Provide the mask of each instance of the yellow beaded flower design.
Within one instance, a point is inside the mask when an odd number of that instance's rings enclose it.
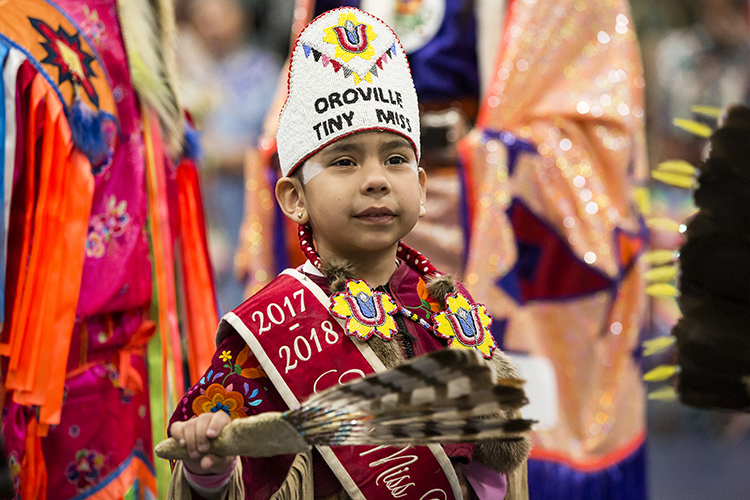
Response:
[[[345,330],[348,335],[354,336],[363,341],[369,339],[374,333],[387,341],[397,332],[398,328],[393,316],[398,309],[388,294],[372,290],[364,280],[349,280],[346,284],[346,291],[331,296],[330,312],[335,316],[346,320]]]
[[[489,330],[492,319],[487,313],[484,305],[470,303],[466,297],[459,292],[447,295],[445,302],[447,310],[435,314],[433,318],[435,326],[434,330],[437,335],[449,340],[449,347],[463,349],[478,349],[486,358],[490,358],[497,345]]]
[[[360,22],[352,12],[346,12],[339,15],[339,25],[325,28],[323,41],[335,45],[335,58],[347,62],[357,56],[369,61],[375,54],[375,49],[371,44],[378,36],[369,24]]]

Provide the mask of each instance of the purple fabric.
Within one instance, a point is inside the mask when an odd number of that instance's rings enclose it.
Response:
[[[222,341],[213,357],[211,366],[200,381],[188,391],[171,417],[170,422],[187,420],[206,411],[227,411],[232,418],[272,411],[282,411],[288,408],[268,378],[258,371],[259,363],[238,333],[231,333]],[[281,485],[294,457],[290,455],[267,458],[242,458],[246,498],[257,500],[268,499]],[[390,294],[398,304],[402,305],[424,318],[428,314],[417,292],[420,276],[406,265],[400,265],[389,282]],[[340,484],[318,453],[313,453],[313,472],[316,498],[331,495],[341,490]],[[414,322],[406,321],[407,331],[416,339],[413,344],[415,356],[446,347],[443,341],[428,332]],[[448,456],[465,463],[470,462],[474,449],[473,445],[460,443],[444,446]],[[329,288],[326,279],[318,276],[307,275],[327,293]],[[217,394],[224,401],[221,408],[211,402]],[[212,384],[220,384],[220,388],[210,388]]]
[[[466,0],[445,1],[445,17],[443,23],[433,39],[424,46],[408,55],[409,62],[420,103],[447,103],[460,98],[479,99],[479,79],[476,42],[476,21],[473,10],[474,1]]]
[[[423,47],[407,55],[415,87],[417,91],[420,103],[447,103],[460,98],[479,99],[479,78],[476,45],[476,21],[473,10],[474,2],[467,0],[445,1],[445,16],[443,22],[435,36]],[[362,8],[360,0],[316,0],[315,11],[316,16],[328,10],[344,6]]]
[[[647,500],[649,496],[646,486],[648,482],[646,475],[648,469],[646,444],[643,444],[628,457],[604,469],[592,471],[581,471],[564,464],[546,460],[528,459],[529,500]]]
[[[507,479],[505,475],[494,471],[485,467],[476,461],[472,462],[462,467],[464,475],[480,500],[501,500],[505,498],[507,487]]]

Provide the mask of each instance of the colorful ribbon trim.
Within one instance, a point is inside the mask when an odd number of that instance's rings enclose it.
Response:
[[[47,472],[41,445],[41,438],[39,435],[39,423],[35,418],[31,418],[27,426],[25,446],[25,455],[21,465],[20,477],[21,481],[20,496],[21,500],[46,500],[47,492]]]
[[[214,338],[218,318],[210,264],[206,242],[205,225],[199,179],[193,160],[183,158],[177,170],[177,178],[180,230],[180,247],[181,254],[185,311],[184,317],[187,327],[188,366],[191,383],[196,383],[211,364],[212,355],[215,349]]]
[[[24,101],[29,103],[25,135],[26,139],[23,167],[25,213],[17,282],[14,287],[13,310],[8,343],[0,347],[0,353],[10,356],[5,388],[13,391],[13,401],[23,405],[40,407],[38,433],[45,435],[48,425],[60,422],[67,359],[73,328],[82,275],[86,235],[93,194],[94,184],[88,160],[73,148],[70,131],[58,96],[41,75],[35,74],[24,91]],[[45,356],[54,351],[55,356]]]
[[[183,384],[182,354],[177,321],[173,248],[169,222],[165,168],[159,122],[154,112],[142,106],[142,116],[145,152],[149,211],[148,221],[153,261],[153,294],[151,314],[156,320],[158,335],[154,336],[148,347],[148,361],[151,391],[150,395],[153,439],[157,442],[166,438],[166,423],[179,398],[185,391]],[[160,486],[160,498],[166,498],[166,485],[169,481],[169,467],[167,461],[161,461],[157,469],[157,482]]]

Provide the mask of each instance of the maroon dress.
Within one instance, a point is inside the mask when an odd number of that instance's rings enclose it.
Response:
[[[226,411],[232,419],[272,411],[284,411],[288,408],[264,372],[242,337],[234,331],[223,339],[215,352],[211,366],[200,381],[190,389],[181,401],[169,422],[184,421],[206,412]],[[266,500],[281,486],[294,458],[294,454],[267,458],[242,458],[244,486],[246,498]],[[400,265],[389,280],[387,291],[397,304],[427,320],[440,307],[428,297],[422,277],[407,265]],[[445,341],[432,334],[415,322],[405,319],[391,342],[399,342],[404,358],[410,358],[446,347]],[[342,490],[341,485],[318,453],[314,450],[313,457],[315,498],[328,496]],[[450,459],[468,463],[473,458],[474,446],[470,444],[452,444],[443,446]],[[329,288],[327,280],[319,275],[305,274],[327,293]],[[461,286],[461,290],[468,298],[468,293]]]

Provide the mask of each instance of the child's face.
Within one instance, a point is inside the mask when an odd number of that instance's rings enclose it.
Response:
[[[308,159],[304,166],[303,177],[309,178],[300,197],[312,227],[317,247],[321,256],[332,254],[356,261],[358,255],[392,251],[400,240],[412,230],[418,219],[425,214],[425,174],[417,165],[416,156],[409,142],[401,136],[388,132],[373,131],[359,133],[343,138],[326,147]]]

